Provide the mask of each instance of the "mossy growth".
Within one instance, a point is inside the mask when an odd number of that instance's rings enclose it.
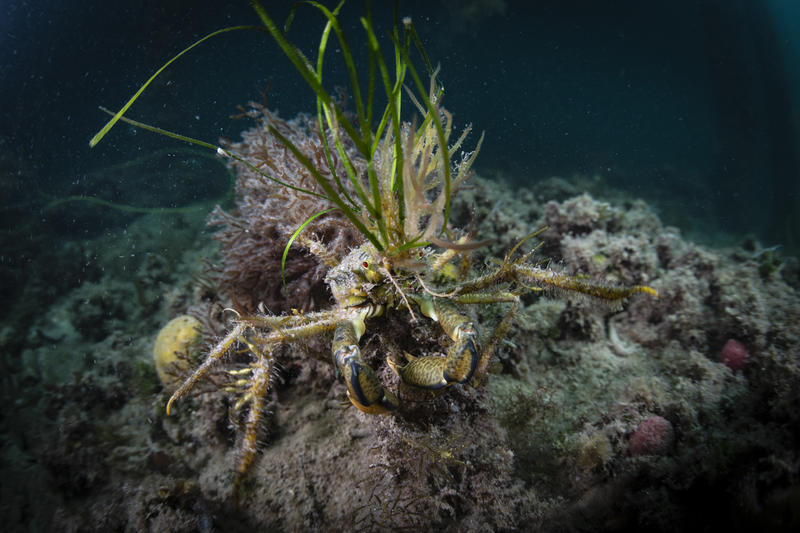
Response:
[[[779,268],[784,263],[776,251],[771,249],[765,249],[759,256],[759,260],[758,271],[761,278],[766,280],[772,276]]]
[[[161,383],[158,374],[152,365],[145,361],[137,360],[133,362],[131,369],[131,381],[138,395],[145,397],[154,394],[159,390]]]

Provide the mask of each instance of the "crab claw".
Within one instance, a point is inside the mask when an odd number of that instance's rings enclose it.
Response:
[[[435,356],[428,356],[417,358],[407,356],[410,360],[404,367],[390,359],[386,359],[390,366],[406,384],[425,389],[437,389],[450,386],[455,383],[463,383],[469,381],[472,377],[478,364],[479,358],[475,343],[475,333],[469,324],[456,329],[457,341],[451,346],[445,357]]]
[[[371,368],[356,360],[350,360],[342,370],[348,390],[348,398],[353,405],[363,412],[370,414],[386,414],[397,409],[399,405],[399,401],[393,393],[384,387]]]
[[[471,323],[466,323],[456,328],[456,340],[449,350],[445,360],[447,363],[443,372],[443,377],[450,383],[463,383],[469,381],[472,377],[477,367],[479,361],[479,357],[476,345],[476,333]]]
[[[421,388],[430,389],[437,389],[445,387],[451,384],[444,378],[444,373],[446,366],[446,359],[439,356],[427,356],[418,358],[408,358],[411,360],[407,364],[401,365],[390,358],[387,358],[387,362],[404,383],[410,385]]]
[[[359,336],[353,323],[348,321],[338,325],[334,334],[333,351],[334,366],[342,375],[348,390],[347,394],[350,401],[357,409],[369,414],[386,414],[396,410],[399,405],[399,401],[393,393],[384,387],[373,370],[364,361],[357,343]]]

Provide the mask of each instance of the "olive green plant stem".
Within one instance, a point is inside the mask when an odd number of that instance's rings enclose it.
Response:
[[[323,117],[323,108],[321,99],[317,98],[316,101],[318,125],[320,134],[320,138],[328,166],[339,190],[356,211],[360,206],[352,199],[342,184],[332,158],[327,136],[325,133],[326,129]],[[323,31],[321,37],[318,51],[317,68],[317,77],[321,82],[323,75],[323,68],[324,56],[332,25],[329,21]],[[346,166],[346,171],[350,177],[352,183],[357,183],[357,178],[348,157],[342,160]],[[294,15],[296,3],[287,21],[286,29],[287,33],[289,24]],[[333,14],[337,15],[345,1],[344,0],[334,9]],[[369,124],[369,115],[367,121]],[[336,149],[339,150],[338,144]]]
[[[303,193],[327,199],[326,196],[282,181],[270,175],[259,169],[235,153],[213,144],[154,126],[125,117],[119,117],[124,122],[130,124],[136,127],[178,140],[213,150],[219,155],[233,159],[245,165],[251,170],[280,185]],[[105,112],[111,114],[111,111],[101,106],[100,109]]]
[[[251,0],[251,4],[261,19],[270,34],[307,84],[323,102],[325,106],[330,106],[333,99],[322,86],[314,70],[308,61],[296,47],[289,42],[257,0]],[[361,141],[361,137],[340,108],[333,106],[336,113],[336,119],[346,131],[348,135],[357,145],[359,152],[366,153]]]
[[[438,135],[440,155],[444,160],[442,165],[444,174],[445,211],[442,227],[443,232],[447,227],[449,218],[451,198],[451,173],[449,152],[443,127],[435,104],[431,102],[427,95],[426,89],[419,75],[408,57],[408,50],[400,48],[405,57],[405,63],[415,82],[418,91],[434,123]]]
[[[284,289],[286,287],[285,268],[286,261],[290,247],[305,227],[318,217],[336,209],[334,208],[330,208],[314,214],[307,219],[294,231],[286,245],[283,252],[281,262],[281,276]]]
[[[366,238],[380,251],[384,248],[382,244],[377,238],[364,224],[355,212],[346,205],[333,188],[324,178],[309,159],[292,143],[281,134],[274,128],[270,128],[270,132],[278,138],[293,154],[298,161],[306,167],[318,183],[326,193],[328,198],[337,206]]]
[[[151,76],[128,101],[90,141],[88,145],[92,148],[97,145],[110,130],[122,117],[129,108],[155,79],[171,64],[185,54],[203,42],[218,35],[232,31],[247,30],[264,31],[262,28],[254,26],[245,25],[224,28],[211,33],[200,39],[180,52],[168,61]]]
[[[92,148],[121,120],[143,129],[209,149],[234,160],[282,186],[328,200],[345,215],[361,234],[380,251],[417,246],[416,239],[409,243],[402,230],[405,216],[404,187],[402,176],[406,155],[402,135],[401,105],[405,76],[410,72],[424,104],[420,110],[435,124],[443,166],[443,184],[445,199],[445,210],[442,230],[446,230],[450,210],[451,178],[449,150],[438,107],[438,93],[430,98],[410,60],[410,49],[413,43],[421,54],[427,69],[432,72],[430,62],[410,21],[403,19],[404,32],[401,38],[398,23],[398,2],[394,1],[394,25],[391,33],[395,63],[393,80],[382,53],[372,22],[371,1],[365,0],[366,16],[360,19],[367,38],[368,67],[367,96],[365,103],[353,54],[338,18],[343,0],[332,10],[313,0],[305,2],[323,14],[328,19],[319,44],[316,68],[295,45],[289,42],[285,34],[294,17],[296,7],[292,7],[284,31],[280,30],[258,0],[249,0],[265,27],[245,26],[231,26],[208,34],[181,51],[160,67],[116,113],[108,112],[113,118],[89,141]],[[256,30],[270,35],[316,96],[318,122],[326,159],[330,168],[335,168],[326,133],[332,133],[334,144],[354,189],[358,202],[350,196],[334,170],[331,184],[298,147],[272,126],[268,129],[310,173],[324,194],[295,186],[267,174],[236,154],[216,145],[126,118],[124,114],[153,81],[172,63],[203,42],[221,34],[240,30]],[[356,112],[355,125],[341,106],[322,86],[323,63],[331,32],[335,33],[346,69]],[[390,126],[393,145],[391,174],[387,177],[379,177],[375,157],[382,138],[391,141],[385,132]],[[371,129],[376,79],[378,75],[386,91],[387,103],[376,131]],[[357,171],[350,151],[345,148],[345,136],[366,163],[366,180],[369,191],[362,184],[363,177]],[[394,214],[384,211],[391,195],[399,199],[399,213]]]
[[[336,121],[336,110],[324,104],[325,98],[317,95],[316,101],[318,125],[320,134],[320,138],[327,163],[338,190],[350,204],[356,212],[362,208],[352,199],[343,185],[336,170],[336,166],[333,162],[327,137],[326,130],[331,132],[334,136],[334,144],[356,193],[364,206],[370,209],[362,190],[354,167],[343,145],[335,127]],[[317,79],[321,84],[323,76],[323,64],[331,29],[337,27],[337,35],[341,40],[343,36],[336,17],[344,3],[342,0],[332,12],[317,2],[307,2],[322,11],[329,20],[322,32],[318,52],[316,75]],[[293,5],[283,31],[287,33],[300,2]],[[349,51],[349,47],[345,42],[345,50]]]
[[[336,9],[332,12],[318,2],[312,1],[307,2],[321,11],[328,19],[328,23],[333,29],[337,37],[340,44],[342,56],[344,60],[350,81],[350,85],[352,92],[352,97],[355,105],[359,127],[361,131],[361,138],[365,147],[370,145],[372,132],[366,115],[357,72],[350,47],[347,40],[346,36],[341,27],[336,16],[344,2],[340,2]],[[318,71],[317,76],[321,82],[321,78]]]
[[[387,95],[388,107],[392,123],[395,139],[394,160],[402,163],[403,157],[399,118],[400,114],[399,101],[392,93],[395,86],[389,78],[388,71],[372,27],[371,18],[371,4],[367,1],[367,17],[360,19],[366,32],[370,54],[377,62]],[[385,217],[382,211],[381,189],[374,166],[374,152],[369,151],[366,155],[367,159],[367,174],[373,199],[373,204],[379,215],[376,219],[383,241],[389,245],[388,232],[385,223]],[[388,191],[383,191],[384,194],[391,194],[391,186]],[[402,180],[396,180],[392,177],[392,182],[398,181],[402,184]],[[394,169],[401,169],[401,165],[396,165]]]
[[[321,84],[321,79],[301,52],[289,42],[257,0],[251,0],[251,4],[261,19],[268,31],[298,72],[316,95],[318,105],[323,111],[330,129],[334,136],[338,152],[344,163],[356,191],[365,209],[377,220],[381,220],[380,205],[373,205],[360,189],[357,177],[337,133],[340,127],[344,129],[347,135],[356,146],[357,151],[366,157],[369,153],[369,142],[364,142],[363,132],[358,132],[342,110],[337,106],[330,95]],[[384,247],[374,234],[363,225],[354,209],[349,206],[340,198],[340,193],[324,180],[306,157],[297,158],[305,166],[331,199],[365,236],[369,240],[381,251]],[[352,64],[352,55],[346,41],[342,43],[343,35],[334,14],[318,4],[311,3],[323,11],[342,45],[342,54],[347,64]],[[284,137],[271,127],[270,131],[291,151],[296,155],[300,152]],[[321,42],[320,53],[324,55],[327,39]],[[363,111],[363,104],[357,104]]]

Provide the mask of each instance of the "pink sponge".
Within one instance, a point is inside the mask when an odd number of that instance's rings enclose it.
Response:
[[[668,452],[672,445],[674,440],[674,430],[672,424],[664,418],[658,415],[654,415],[642,421],[629,439],[629,446],[631,455],[635,456],[646,455],[664,455]]]
[[[742,343],[734,339],[730,339],[725,344],[721,352],[719,360],[724,364],[733,370],[739,370],[744,367],[748,359],[748,352],[746,346]]]

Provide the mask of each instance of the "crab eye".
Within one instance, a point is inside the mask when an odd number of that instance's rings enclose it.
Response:
[[[363,261],[365,262],[362,262],[362,266],[365,270],[366,269],[369,267],[369,263],[367,261]]]

